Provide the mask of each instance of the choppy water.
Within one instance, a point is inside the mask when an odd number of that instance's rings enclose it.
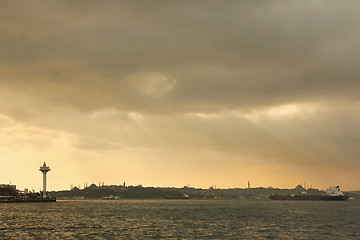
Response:
[[[87,201],[59,201],[55,203],[24,203],[0,204],[0,239],[144,239],[148,238],[171,239],[360,239],[360,201],[332,202],[310,202],[254,200],[148,200]]]

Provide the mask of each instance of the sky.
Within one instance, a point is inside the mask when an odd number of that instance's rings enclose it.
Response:
[[[3,0],[0,4],[0,183],[15,183],[19,189],[29,188],[38,191],[42,186],[42,175],[38,168],[45,160],[52,170],[48,174],[48,190],[69,189],[71,185],[83,187],[84,183],[122,184],[161,187],[191,187],[245,188],[249,180],[252,187],[269,187],[292,188],[301,183],[321,189],[338,185],[346,190],[360,189],[360,67],[360,3],[356,1],[291,1],[287,0],[239,1],[186,0],[172,1],[143,0],[135,1],[97,1],[91,0],[17,1]]]

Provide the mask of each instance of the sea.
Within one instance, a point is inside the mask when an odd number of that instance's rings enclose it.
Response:
[[[343,201],[283,201],[257,200],[252,200],[85,200],[73,201],[59,200],[53,203],[0,203],[0,239],[360,239],[360,201],[353,200]]]

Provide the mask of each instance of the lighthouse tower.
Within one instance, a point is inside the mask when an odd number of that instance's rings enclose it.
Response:
[[[39,170],[43,173],[43,198],[46,198],[46,176],[47,172],[51,170],[48,166],[47,167],[45,161],[42,167],[41,166]]]

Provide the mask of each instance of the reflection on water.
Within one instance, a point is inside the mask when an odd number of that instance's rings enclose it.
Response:
[[[173,239],[292,239],[360,239],[360,201],[334,202],[305,202],[258,200],[149,200],[87,201],[59,201],[55,203],[6,203],[0,204],[0,239],[80,239],[129,239],[150,238]]]

